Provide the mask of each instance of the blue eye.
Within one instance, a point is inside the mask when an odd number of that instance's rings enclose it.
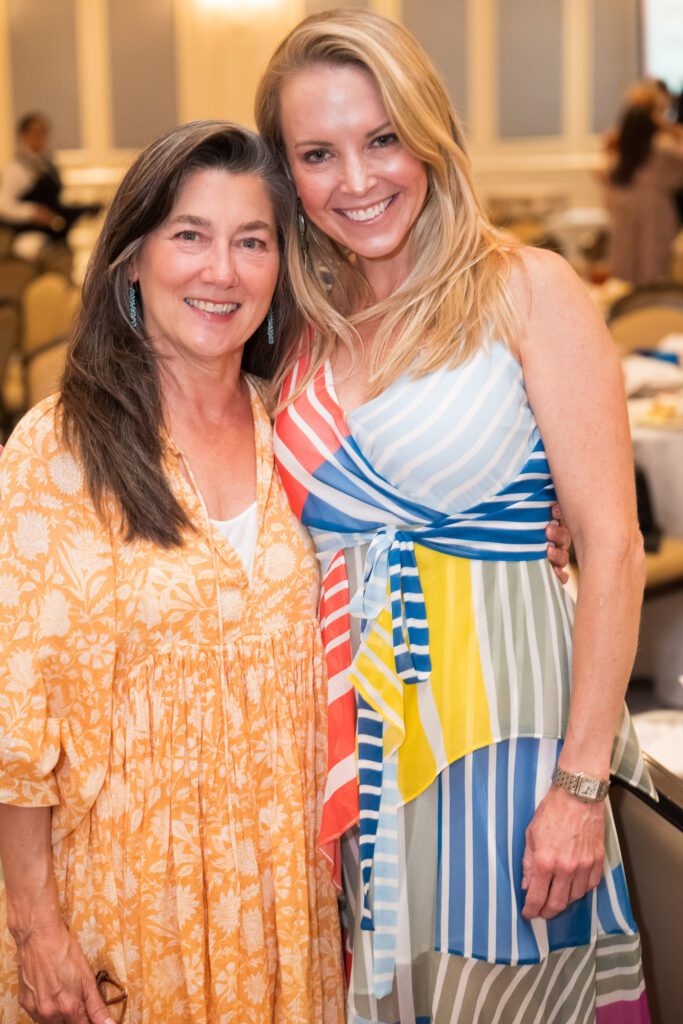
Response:
[[[263,240],[256,238],[251,237],[243,239],[241,244],[245,248],[249,250],[256,250],[260,248],[265,248],[266,244]]]
[[[193,242],[199,238],[199,232],[189,229],[180,232],[176,237],[183,241]]]

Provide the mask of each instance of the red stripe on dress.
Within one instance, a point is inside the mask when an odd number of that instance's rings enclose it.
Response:
[[[322,582],[320,614],[328,677],[332,680],[344,677],[350,668],[352,660],[349,606],[350,592],[343,551],[334,556]],[[359,810],[357,781],[355,776],[338,784],[325,795],[319,839],[320,850],[331,864],[334,884],[341,890],[341,859],[338,838],[358,820]],[[336,697],[332,686],[328,706],[328,775],[346,759],[355,756],[356,742],[356,712],[354,690],[350,688]]]

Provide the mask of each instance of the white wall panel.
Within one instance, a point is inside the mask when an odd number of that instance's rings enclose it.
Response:
[[[601,132],[616,122],[626,88],[639,75],[638,30],[638,0],[593,0],[593,48],[592,55],[593,105],[591,121],[592,131]],[[680,61],[683,65],[683,53]]]
[[[30,110],[44,111],[49,117],[53,126],[52,142],[56,148],[78,148],[81,144],[76,52],[76,26],[74,0],[6,0],[9,34],[10,76],[14,120]]]
[[[452,100],[459,115],[466,121],[468,116],[468,0],[423,0],[402,0],[403,23],[417,38],[427,51],[444,76]]]
[[[110,32],[110,51],[113,145],[118,148],[140,148],[177,123],[175,33],[173,0],[108,0],[108,9]]]
[[[498,0],[497,40],[498,44],[498,129],[501,138],[508,138],[558,135],[562,133],[563,17],[563,0]]]

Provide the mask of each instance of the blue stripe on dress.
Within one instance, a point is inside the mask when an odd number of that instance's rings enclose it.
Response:
[[[608,885],[604,878],[598,888],[597,897],[599,925],[602,932],[609,934],[622,934],[624,930],[616,915]],[[611,872],[611,879],[614,884],[619,912],[630,930],[635,932],[637,928],[632,912],[622,864],[618,864]]]
[[[521,964],[537,963],[539,959],[539,949],[531,924],[521,916],[524,899],[522,887],[523,870],[522,863],[525,846],[525,831],[535,812],[535,793],[538,765],[539,745],[536,739],[517,739],[513,788],[514,801],[512,855],[512,889],[515,895],[515,902],[517,914],[517,952],[516,961]]]
[[[473,874],[472,885],[476,900],[472,923],[472,949],[489,950],[489,901],[492,894],[489,893],[489,846],[486,828],[475,827],[475,814],[484,822],[488,821],[489,806],[488,781],[490,758],[496,756],[495,747],[487,747],[477,752],[473,760],[471,801],[472,807],[471,818]]]
[[[500,742],[467,755],[443,770],[439,779],[438,822],[438,856],[435,937],[435,951],[507,964],[537,964],[542,958],[539,942],[550,951],[590,944],[592,940],[592,909],[594,897],[590,892],[550,920],[527,921],[523,917],[522,865],[526,829],[536,810],[537,778],[562,747],[556,740],[524,737]],[[600,930],[621,935],[625,927],[635,930],[623,869],[619,863],[600,883],[596,895]],[[492,827],[488,828],[490,815],[488,780],[492,764],[496,773]],[[495,864],[495,892],[489,892],[489,863],[492,856]],[[495,900],[494,935],[489,934],[489,899]],[[471,867],[468,874],[466,843],[472,842]],[[467,780],[466,761],[471,765],[471,787]],[[468,923],[467,906],[477,907]],[[541,758],[541,744],[546,748]]]

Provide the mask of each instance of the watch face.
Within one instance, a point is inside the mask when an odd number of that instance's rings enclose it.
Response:
[[[581,779],[577,792],[577,795],[590,800],[596,800],[600,789],[601,780],[597,779],[584,778]]]

